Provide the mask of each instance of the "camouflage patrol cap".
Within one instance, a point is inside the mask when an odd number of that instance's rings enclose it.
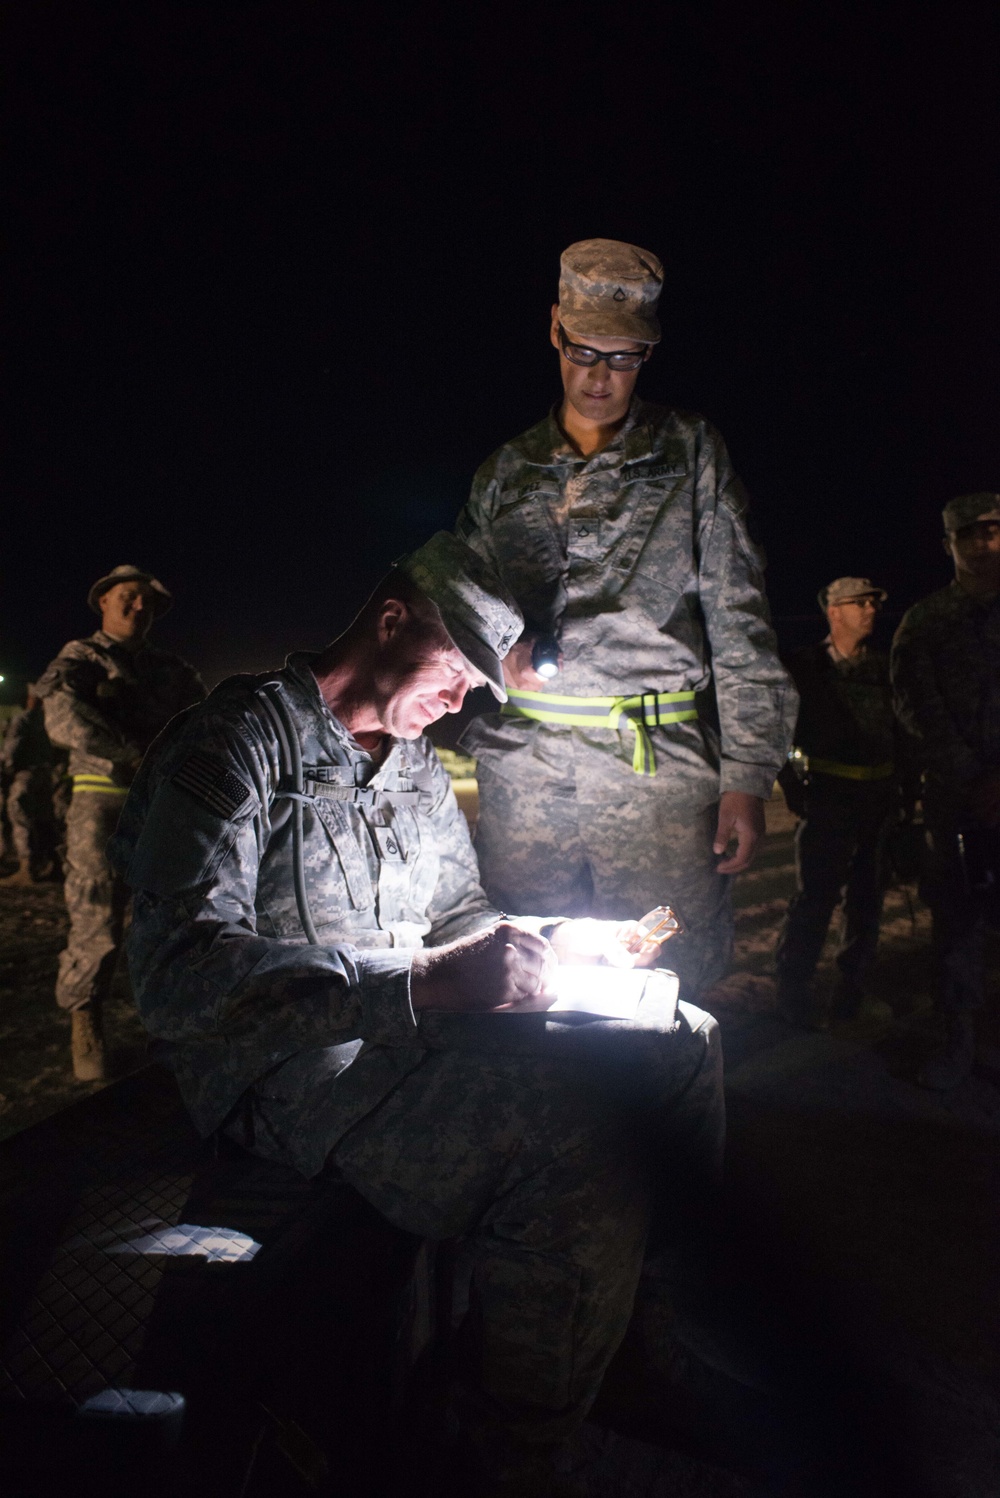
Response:
[[[172,606],[173,598],[169,590],[150,573],[130,564],[122,564],[112,569],[110,573],[94,583],[88,593],[87,602],[93,612],[100,614],[99,600],[109,589],[121,583],[132,581],[141,581],[149,586],[153,594],[154,617],[160,617]]]
[[[825,609],[831,604],[839,604],[856,601],[868,597],[875,597],[881,602],[885,602],[888,596],[885,590],[873,584],[870,579],[857,577],[842,577],[835,580],[819,591],[818,598],[821,609]]]
[[[579,336],[619,337],[650,344],[659,342],[661,335],[656,309],[662,287],[663,267],[657,256],[634,245],[609,239],[588,239],[571,244],[562,254],[559,288],[559,318],[567,334]]]
[[[995,493],[981,492],[953,498],[944,508],[942,514],[946,533],[954,533],[969,525],[981,520],[1000,520],[1000,494]]]
[[[441,530],[417,550],[399,559],[395,564],[439,609],[447,632],[466,660],[486,677],[495,698],[504,703],[507,699],[501,662],[523,630],[523,619],[516,603],[485,561],[453,534]]]

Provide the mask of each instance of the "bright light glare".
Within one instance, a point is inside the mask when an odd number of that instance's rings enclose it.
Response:
[[[539,676],[548,679],[555,677],[558,673],[558,665],[553,662],[542,661],[536,669]]]
[[[178,1257],[199,1256],[213,1261],[236,1262],[252,1259],[261,1246],[248,1235],[226,1227],[210,1227],[181,1223],[174,1226],[165,1226],[159,1230],[110,1247],[107,1252],[123,1255]]]

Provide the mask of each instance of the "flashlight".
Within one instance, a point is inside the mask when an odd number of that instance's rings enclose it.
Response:
[[[559,642],[553,634],[538,636],[532,645],[531,661],[532,667],[539,676],[548,679],[555,677],[559,671]]]

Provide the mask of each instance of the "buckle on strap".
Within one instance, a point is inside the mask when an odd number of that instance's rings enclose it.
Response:
[[[654,691],[644,691],[640,696],[640,709],[642,720],[649,726],[661,727],[660,716],[660,705],[659,694]],[[647,699],[651,699],[652,709],[652,717],[650,717],[650,711],[647,705]]]

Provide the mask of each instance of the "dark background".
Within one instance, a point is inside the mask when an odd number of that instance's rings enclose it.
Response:
[[[546,412],[559,387],[546,329],[562,247],[593,234],[634,240],[665,259],[664,341],[640,389],[716,422],[750,491],[770,559],[769,590],[784,642],[812,637],[816,588],[839,573],[865,574],[885,583],[897,610],[946,580],[938,511],[951,494],[1000,486],[997,295],[997,9],[992,5],[775,4],[410,6],[403,4],[75,5],[26,0],[8,11],[8,393],[12,412],[2,528],[0,672],[37,673],[65,640],[93,627],[83,599],[91,582],[121,560],[152,568],[178,597],[155,639],[191,658],[210,679],[325,641],[344,623],[392,557],[453,519],[479,461]]]

